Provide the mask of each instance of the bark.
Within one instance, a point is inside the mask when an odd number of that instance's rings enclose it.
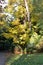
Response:
[[[30,13],[28,5],[27,0],[24,0],[25,5],[27,13],[28,21],[30,21]]]
[[[27,1],[28,0],[24,0],[25,5],[26,9],[27,13],[26,11],[28,20],[29,23],[29,27],[31,31],[31,25],[30,14],[29,7]]]

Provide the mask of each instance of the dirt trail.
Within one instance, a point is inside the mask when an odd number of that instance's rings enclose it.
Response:
[[[5,65],[5,63],[7,59],[10,55],[12,53],[4,52],[0,52],[0,65]]]

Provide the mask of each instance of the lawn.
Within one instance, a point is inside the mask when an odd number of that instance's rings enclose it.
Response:
[[[6,63],[6,65],[43,65],[43,54],[27,54],[29,55],[25,54],[27,55],[13,55],[9,58],[8,59]]]

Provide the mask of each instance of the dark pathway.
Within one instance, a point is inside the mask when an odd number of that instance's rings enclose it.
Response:
[[[0,65],[5,65],[5,63],[7,59],[10,55],[10,53],[6,52],[0,52]]]

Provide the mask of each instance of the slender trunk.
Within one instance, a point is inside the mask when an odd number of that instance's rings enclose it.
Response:
[[[26,11],[28,20],[29,23],[29,27],[31,31],[31,25],[30,14],[29,7],[27,1],[28,0],[24,0],[25,5],[26,9],[27,13]]]
[[[25,0],[24,1],[27,12],[28,21],[30,21],[30,13],[27,1]]]

